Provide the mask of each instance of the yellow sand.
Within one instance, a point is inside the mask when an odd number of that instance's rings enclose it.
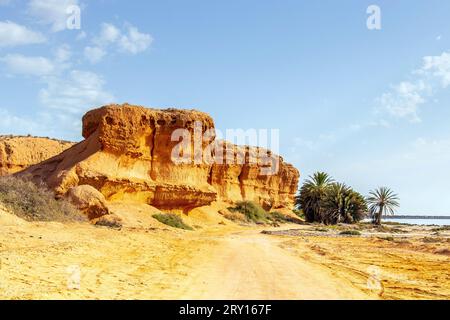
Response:
[[[217,212],[217,207],[196,209],[184,220],[197,228],[193,231],[177,230],[163,225],[151,218],[152,209],[147,212],[145,206],[117,205],[116,209],[124,215],[139,211],[138,218],[129,219],[126,227],[119,231],[82,224],[36,223],[24,222],[0,209],[0,299],[357,299],[450,298],[450,279],[449,256],[425,251],[411,243],[402,246],[386,241],[362,238],[303,237],[277,236],[261,234],[261,230],[275,228],[240,226],[223,219]],[[382,292],[372,285],[374,265],[382,284]],[[79,289],[73,288],[73,279],[80,275]],[[278,229],[298,227],[290,225]]]

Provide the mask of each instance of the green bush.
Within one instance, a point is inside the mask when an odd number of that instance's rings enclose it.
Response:
[[[273,211],[275,212],[272,212],[268,215],[269,219],[273,221],[273,222],[284,223],[290,223],[301,224],[304,222],[299,218],[293,217],[282,213],[277,211]]]
[[[270,213],[270,217],[269,217],[271,221],[282,223],[291,222],[291,218],[288,216],[279,212],[275,211],[275,212]]]
[[[380,240],[391,241],[391,242],[396,240],[393,238],[395,237],[389,236],[385,237],[378,237]]]
[[[220,213],[227,219],[236,222],[248,222],[246,216],[243,214],[237,211],[233,212],[229,210],[224,210]]]
[[[113,215],[106,215],[101,217],[95,222],[96,227],[97,226],[106,227],[108,228],[120,230],[123,226],[121,221],[122,220]]]
[[[304,210],[299,209],[295,209],[294,208],[293,213],[296,215],[301,219],[306,220],[306,217],[303,211]]]
[[[343,235],[352,235],[354,236],[361,235],[361,232],[360,232],[356,230],[344,230],[346,231],[342,231],[338,234]]]
[[[27,178],[19,178],[9,176],[0,178],[0,202],[14,214],[28,221],[57,221],[61,222],[76,221],[87,221],[86,217],[67,201],[64,199],[56,200],[53,192],[49,190],[43,185],[37,185]]]
[[[444,226],[431,229],[431,231],[438,231],[436,232],[443,231],[450,231],[450,225],[446,225]]]
[[[187,230],[193,230],[193,228],[188,225],[184,223],[181,217],[175,214],[169,213],[165,214],[157,214],[153,215],[153,218],[166,225],[177,228]]]
[[[268,214],[262,207],[257,204],[250,201],[242,201],[237,203],[235,207],[229,207],[228,210],[232,212],[239,212],[245,215],[246,219],[250,222],[261,223],[266,223],[270,220]]]

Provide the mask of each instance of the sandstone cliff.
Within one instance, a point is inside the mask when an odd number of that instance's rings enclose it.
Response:
[[[210,116],[199,111],[170,109],[163,110],[127,105],[110,105],[88,112],[83,118],[83,134],[84,140],[57,156],[25,170],[19,175],[31,175],[37,180],[44,182],[59,194],[66,194],[71,188],[82,185],[89,185],[100,191],[108,201],[127,200],[145,203],[161,209],[189,209],[209,204],[217,200],[229,202],[244,200],[256,201],[268,208],[292,207],[299,177],[298,170],[283,161],[282,157],[274,156],[278,161],[278,172],[274,175],[260,175],[261,163],[227,164],[219,164],[206,161],[199,163],[174,163],[171,158],[172,151],[179,141],[172,141],[171,136],[175,129],[185,129],[195,136],[195,125],[201,122],[201,133],[214,132],[214,122]],[[234,156],[241,151],[248,157],[260,149],[245,147],[234,147]],[[205,149],[214,138],[213,133],[211,141],[202,141],[201,150]],[[195,153],[194,143],[189,143],[186,148]],[[214,156],[214,150],[210,155]]]
[[[74,145],[74,143],[37,137],[11,136],[0,136],[0,176],[11,174],[22,170],[30,166],[41,162],[59,154],[70,147]]]

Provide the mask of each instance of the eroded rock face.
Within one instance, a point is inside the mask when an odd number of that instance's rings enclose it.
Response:
[[[30,166],[41,162],[59,154],[74,145],[74,143],[37,137],[0,136],[0,176],[16,173]]]
[[[108,201],[127,200],[146,203],[161,209],[189,209],[209,204],[215,200],[234,202],[242,200],[256,201],[268,208],[292,207],[300,173],[291,165],[285,163],[281,157],[273,156],[277,161],[279,171],[273,175],[260,175],[262,163],[226,164],[218,164],[211,161],[201,161],[197,163],[174,163],[172,156],[173,149],[182,141],[172,141],[172,133],[178,129],[185,129],[194,136],[200,129],[200,134],[209,133],[210,140],[204,139],[199,147],[190,142],[183,150],[188,149],[195,155],[197,150],[210,150],[206,147],[214,140],[214,122],[210,116],[199,111],[170,109],[160,110],[128,105],[110,105],[88,112],[83,118],[83,135],[85,140],[70,149],[51,159],[31,167],[19,174],[30,174],[36,179],[44,182],[59,194],[66,194],[71,188],[81,185],[89,185],[101,192]],[[234,146],[236,154],[243,152],[247,157],[260,149]],[[208,151],[207,160],[215,155],[215,151]]]
[[[109,214],[109,210],[105,199],[102,193],[101,193],[93,187],[88,185],[82,185],[70,188],[67,193],[67,197],[70,202],[81,211],[85,213],[90,220],[102,217]]]

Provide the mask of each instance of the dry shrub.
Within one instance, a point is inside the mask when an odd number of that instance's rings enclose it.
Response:
[[[344,230],[346,231],[342,231],[338,234],[343,235],[358,236],[362,233],[356,230]]]
[[[438,237],[424,237],[423,239],[422,237],[422,242],[425,243],[441,243],[443,239]]]
[[[109,215],[105,215],[99,218],[95,221],[95,225],[98,226],[107,227],[112,229],[116,229],[120,230],[122,227],[122,220],[118,217],[113,214],[107,214]]]
[[[0,202],[14,214],[28,221],[57,221],[61,222],[78,221],[86,221],[86,217],[67,201],[63,199],[57,200],[53,192],[49,190],[43,185],[38,185],[34,183],[28,178],[19,178],[10,176],[0,178]]]
[[[248,222],[261,223],[269,223],[269,215],[260,205],[250,201],[241,201],[236,203],[235,207],[230,207],[227,209],[231,212],[243,214]]]
[[[154,214],[153,217],[154,218],[160,222],[169,226],[181,229],[188,230],[193,230],[193,228],[186,224],[184,222],[181,217],[175,214],[169,213],[165,214]]]
[[[223,215],[223,217],[229,220],[236,222],[240,222],[244,223],[247,222],[247,219],[245,215],[241,213],[236,211],[222,210],[219,213]]]

